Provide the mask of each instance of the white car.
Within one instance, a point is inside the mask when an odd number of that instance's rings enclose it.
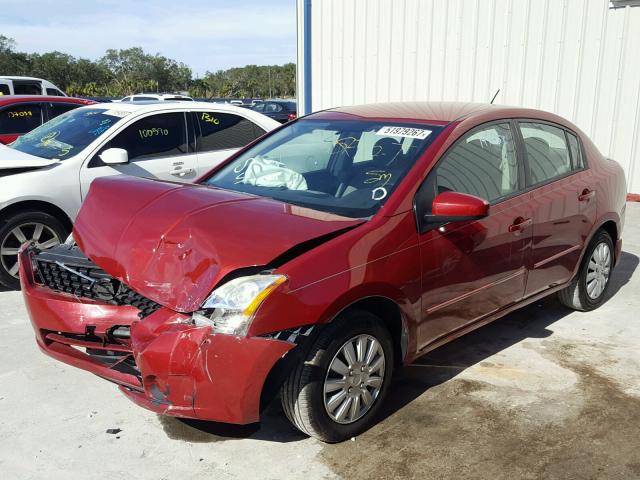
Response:
[[[9,146],[0,146],[0,283],[11,288],[19,288],[17,253],[21,244],[29,240],[45,248],[62,243],[71,231],[73,221],[93,179],[105,176],[123,174],[184,182],[191,182],[255,139],[279,126],[278,122],[256,112],[235,106],[195,102],[159,102],[154,104],[118,103],[96,104],[76,109],[61,115],[19,138]]]
[[[177,94],[148,94],[142,93],[140,94],[131,95],[118,100],[116,103],[138,102],[143,101],[193,101],[193,98],[185,95]]]
[[[0,95],[39,95],[62,96],[68,96],[53,84],[46,80],[34,77],[14,76],[0,76]]]

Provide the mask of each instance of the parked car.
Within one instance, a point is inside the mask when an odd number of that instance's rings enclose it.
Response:
[[[182,182],[191,182],[236,151],[279,124],[265,116],[237,107],[191,102],[158,102],[151,104],[96,104],[67,112],[17,139],[11,146],[0,146],[0,283],[11,288],[19,288],[17,257],[18,247],[27,238],[45,248],[63,242],[71,230],[72,223],[92,181],[98,177],[121,174],[142,176]]]
[[[266,101],[256,103],[252,108],[252,110],[262,113],[281,123],[285,123],[297,118],[297,106],[295,101],[281,100],[264,100]]]
[[[185,95],[177,94],[157,94],[149,93],[151,94],[142,93],[124,97],[117,102],[130,102],[153,101],[193,101],[193,98]]]
[[[570,308],[590,311],[604,302],[612,272],[620,257],[625,213],[625,179],[621,166],[600,154],[590,139],[573,124],[555,115],[536,110],[475,104],[409,103],[345,107],[312,114],[274,131],[239,152],[191,186],[130,177],[96,179],[74,225],[73,241],[45,252],[32,244],[23,245],[20,257],[23,292],[40,348],[48,355],[119,384],[122,392],[137,404],[161,414],[243,424],[259,421],[260,411],[279,389],[285,414],[297,428],[324,441],[337,442],[359,434],[372,425],[386,395],[392,395],[391,372],[435,348],[527,304],[554,293]]]
[[[90,100],[68,97],[46,96],[41,95],[37,96],[9,95],[0,97],[0,143],[7,144],[12,142],[21,135],[28,132],[63,113],[82,106],[97,103]]]
[[[0,96],[5,95],[38,95],[59,96],[66,97],[65,93],[49,81],[40,78],[19,76],[0,76]]]

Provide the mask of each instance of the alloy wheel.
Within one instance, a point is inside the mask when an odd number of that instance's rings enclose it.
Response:
[[[371,335],[360,334],[347,341],[337,352],[330,363],[324,383],[324,404],[326,412],[332,420],[342,424],[350,424],[361,418],[369,411],[380,394],[384,379],[385,365],[385,358],[384,351],[379,341]]]
[[[598,244],[594,250],[589,261],[586,279],[587,293],[591,299],[598,299],[605,289],[609,279],[611,267],[611,252],[609,246],[604,242]]]
[[[32,242],[40,249],[46,249],[60,244],[61,240],[54,230],[45,224],[37,222],[26,222],[15,227],[5,235],[0,245],[0,257],[3,269],[15,278],[18,278],[18,252],[21,245],[28,241]]]

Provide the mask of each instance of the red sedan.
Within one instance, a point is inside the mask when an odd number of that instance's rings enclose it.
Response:
[[[0,143],[9,144],[22,135],[65,112],[82,106],[96,103],[95,101],[70,97],[34,95],[0,95]]]
[[[45,252],[25,244],[20,255],[23,292],[40,348],[48,355],[112,381],[135,403],[162,414],[242,424],[259,421],[261,409],[279,392],[286,415],[297,428],[324,441],[336,442],[368,429],[389,390],[393,371],[431,350],[539,298],[556,292],[561,302],[574,309],[590,311],[605,300],[612,270],[620,256],[625,207],[625,179],[620,165],[602,156],[581,130],[556,115],[534,110],[474,104],[415,103],[346,107],[312,114],[275,130],[242,150],[193,186],[128,177],[96,179],[76,221],[73,241]]]

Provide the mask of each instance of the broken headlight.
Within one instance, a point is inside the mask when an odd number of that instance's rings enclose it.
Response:
[[[261,274],[236,278],[215,289],[202,305],[201,310],[192,314],[193,323],[198,326],[212,326],[214,333],[234,335],[245,335],[256,311],[263,301],[272,291],[287,279],[284,275]]]

